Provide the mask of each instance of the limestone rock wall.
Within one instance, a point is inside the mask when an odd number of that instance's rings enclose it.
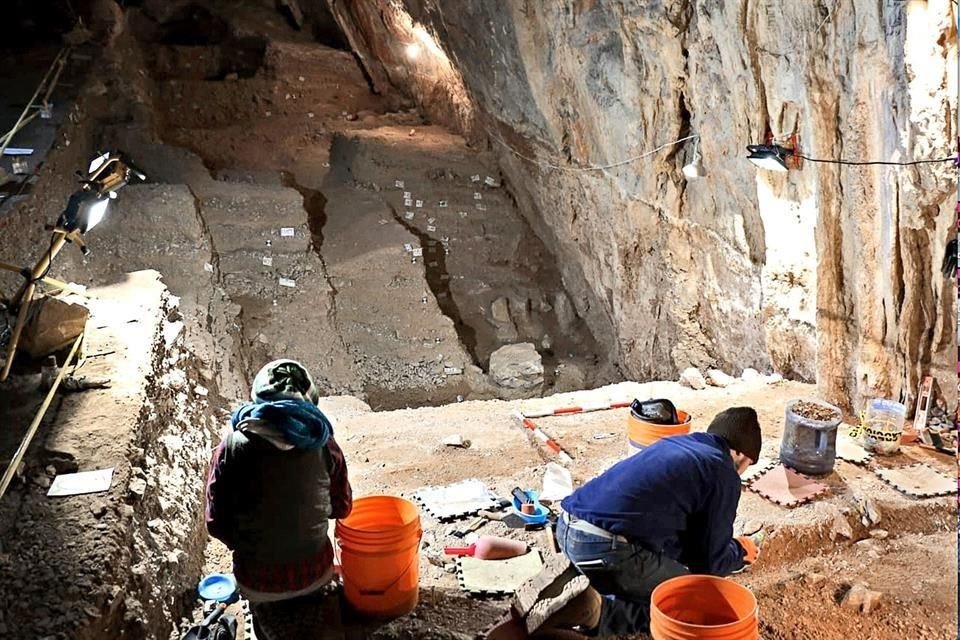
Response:
[[[847,3],[760,0],[666,0],[642,3],[592,0],[493,3],[480,0],[373,0],[359,4],[330,0],[338,20],[373,77],[384,77],[414,97],[429,117],[459,129],[471,140],[486,139],[499,155],[507,181],[532,224],[559,257],[568,290],[599,335],[608,334],[626,373],[637,378],[671,376],[688,366],[771,368],[798,379],[818,380],[823,397],[853,408],[874,395],[911,401],[924,370],[952,379],[955,357],[955,286],[937,273],[944,246],[953,229],[953,174],[949,162],[908,167],[854,166],[807,162],[788,174],[757,171],[745,158],[744,145],[797,133],[803,153],[823,159],[896,160],[949,157],[956,123],[956,33],[950,0],[857,0]],[[679,169],[692,158],[695,140],[647,151],[696,133],[707,176],[687,183]],[[404,55],[413,41],[430,42],[416,58]]]

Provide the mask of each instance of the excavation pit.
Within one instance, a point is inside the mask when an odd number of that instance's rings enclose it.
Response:
[[[518,425],[513,412],[667,396],[692,413],[694,432],[731,404],[756,406],[764,432],[763,456],[776,460],[787,401],[818,396],[844,407],[847,424],[870,393],[912,404],[922,375],[936,375],[953,409],[954,284],[937,276],[943,234],[954,229],[952,187],[929,167],[876,183],[876,174],[827,166],[770,177],[732,154],[769,122],[800,128],[810,149],[836,146],[819,131],[853,131],[866,147],[901,150],[892,132],[928,130],[950,110],[937,69],[955,52],[953,32],[916,38],[917,12],[942,10],[916,3],[882,16],[858,3],[856,18],[746,9],[743,15],[691,6],[665,30],[641,10],[610,28],[604,3],[586,3],[561,19],[546,5],[515,15],[456,0],[408,17],[403,3],[363,2],[297,32],[270,2],[142,2],[101,4],[97,25],[119,21],[96,40],[93,76],[71,78],[51,153],[0,224],[0,258],[17,263],[35,259],[75,182],[71,174],[103,146],[124,148],[150,177],[149,184],[128,186],[90,241],[89,259],[68,247],[52,274],[88,285],[95,296],[85,372],[111,376],[115,386],[58,398],[41,426],[20,476],[0,503],[0,637],[170,638],[200,614],[194,589],[203,572],[231,570],[228,553],[203,531],[203,488],[211,449],[258,367],[277,356],[301,359],[314,375],[347,457],[355,495],[409,495],[420,487],[478,477],[504,496],[515,486],[540,487],[550,455]],[[735,532],[763,525],[770,533],[756,567],[735,577],[759,598],[762,637],[769,640],[864,638],[952,638],[956,616],[956,496],[912,499],[879,480],[873,468],[923,463],[953,478],[955,460],[911,445],[893,457],[875,456],[863,466],[837,460],[825,495],[788,509],[745,490]],[[316,609],[328,638],[466,638],[481,632],[507,608],[505,599],[468,599],[434,552],[457,541],[450,527],[423,516],[428,545],[421,561],[421,604],[413,615],[379,626],[343,617],[334,599]],[[593,477],[627,454],[626,408],[536,421],[570,456],[575,483]],[[932,72],[893,79],[879,94],[896,97],[883,132],[863,129],[882,109],[845,109],[853,95],[878,93],[858,79],[896,76],[879,56],[844,48],[842,34],[865,25],[915,71],[917,52]],[[42,398],[37,363],[20,362],[0,397],[0,458],[10,458]],[[512,343],[529,343],[542,361],[542,382],[514,401],[490,380],[491,353]],[[624,378],[673,378],[686,367],[774,370],[821,386],[746,376],[698,392],[671,382],[617,383]],[[832,46],[807,48],[804,74],[788,75],[768,38],[813,20],[810,32]],[[110,491],[55,500],[44,493],[55,474],[114,467]],[[758,122],[734,120],[752,109],[731,101],[716,55],[766,96]],[[840,84],[829,64],[839,50],[864,71]],[[692,154],[702,154],[706,180],[686,183],[679,170]],[[865,589],[882,593],[877,607],[861,612],[848,600]],[[544,546],[542,537],[489,523],[483,528]],[[641,155],[689,129],[699,136],[652,155]],[[663,54],[643,61],[619,54],[638,43]],[[474,35],[474,25],[492,25],[490,54]],[[950,131],[923,143],[939,149]],[[454,435],[471,447],[447,446]]]

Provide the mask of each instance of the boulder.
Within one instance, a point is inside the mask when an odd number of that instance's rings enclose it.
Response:
[[[681,375],[679,381],[681,385],[697,390],[701,390],[706,388],[707,384],[706,380],[700,371],[697,368],[691,367],[684,370]]]
[[[32,358],[40,358],[57,352],[69,346],[83,333],[90,310],[79,304],[72,304],[49,296],[32,302],[19,347]]]
[[[503,346],[491,354],[489,372],[490,376],[497,385],[509,389],[529,390],[542,386],[544,372],[540,354],[536,350],[532,343],[522,343]]]
[[[718,369],[710,369],[707,373],[707,381],[713,386],[724,388],[729,386],[737,380],[731,376]]]

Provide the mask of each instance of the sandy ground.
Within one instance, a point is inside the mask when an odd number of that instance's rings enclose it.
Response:
[[[843,629],[858,628],[865,638],[928,637],[952,639],[956,617],[956,549],[952,532],[957,518],[954,497],[920,500],[905,497],[875,478],[871,469],[922,461],[949,475],[954,471],[949,460],[909,447],[897,456],[874,458],[866,469],[840,460],[826,482],[831,488],[828,496],[788,510],[749,491],[743,492],[736,528],[761,522],[770,534],[757,568],[734,578],[750,587],[758,596],[764,640],[841,638]],[[763,455],[777,457],[786,402],[814,394],[812,386],[795,383],[739,382],[726,389],[689,390],[674,383],[626,384],[523,403],[469,402],[444,407],[371,413],[354,398],[323,399],[322,406],[336,418],[337,437],[347,456],[356,496],[387,494],[408,496],[420,487],[451,483],[470,477],[480,478],[499,495],[506,495],[513,486],[540,489],[548,455],[531,441],[510,416],[518,408],[554,407],[646,397],[669,397],[693,415],[693,429],[704,429],[714,414],[729,406],[750,405],[758,410],[764,429]],[[414,615],[393,624],[408,630],[425,624],[447,634],[480,632],[506,605],[505,600],[471,600],[465,611],[455,576],[444,565],[441,547],[459,543],[450,533],[457,524],[441,524],[422,513],[426,542],[420,561],[421,589],[427,596]],[[626,454],[625,409],[538,420],[575,458],[569,469],[578,484],[620,460]],[[837,604],[851,584],[862,581],[884,594],[880,607],[867,614],[856,613]],[[542,532],[510,530],[492,521],[477,532],[522,539],[538,549],[547,548]],[[870,496],[882,518],[869,529],[860,525],[854,503],[855,496]],[[215,540],[208,551],[208,570],[229,570],[229,557]],[[472,441],[470,449],[445,447],[440,440],[455,433]],[[838,517],[850,524],[852,540],[836,533]]]

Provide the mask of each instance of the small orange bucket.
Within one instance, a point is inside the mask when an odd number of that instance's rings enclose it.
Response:
[[[651,620],[650,627],[653,640],[759,640],[758,603],[750,590],[731,580],[705,575],[686,575],[667,580],[655,588],[651,596]]]
[[[672,436],[686,434],[690,432],[691,421],[689,413],[677,409],[677,414],[681,424],[677,425],[663,425],[651,423],[636,417],[632,411],[628,414],[627,423],[629,445],[628,454],[637,453],[660,439]]]
[[[419,592],[419,549],[422,536],[419,513],[415,505],[405,499],[389,496],[372,496],[355,500],[350,516],[335,523],[335,536],[339,545],[345,598],[356,611],[371,618],[388,619],[406,615],[417,607]]]

